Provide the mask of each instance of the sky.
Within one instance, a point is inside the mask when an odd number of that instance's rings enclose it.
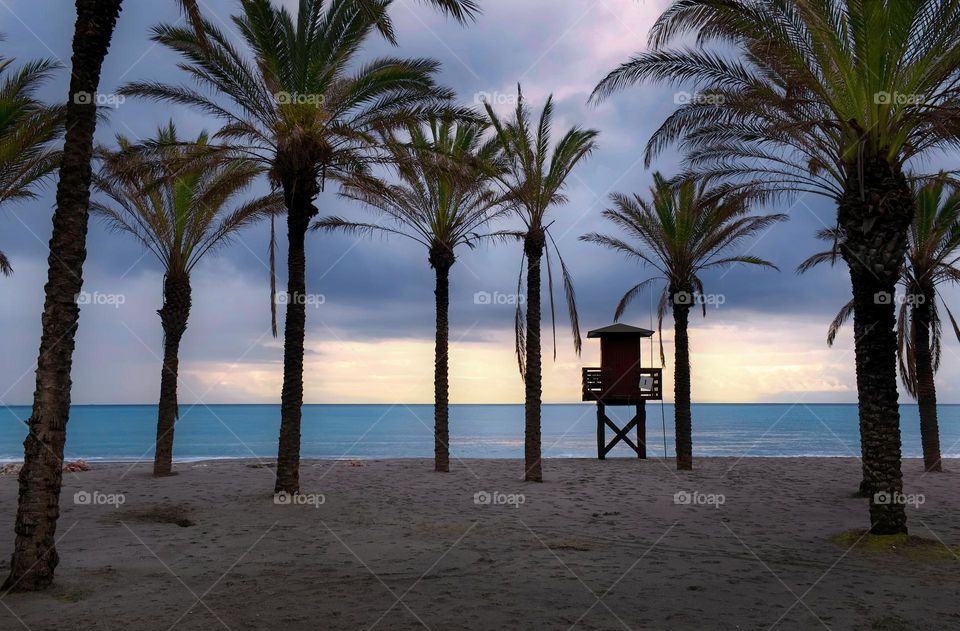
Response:
[[[611,192],[646,193],[653,177],[641,159],[645,142],[674,107],[681,87],[646,85],[631,88],[596,106],[586,100],[602,76],[645,46],[646,33],[668,0],[485,0],[478,22],[465,28],[412,0],[396,0],[392,10],[400,46],[372,40],[359,57],[363,62],[383,55],[436,58],[443,64],[439,77],[467,105],[485,98],[508,109],[519,82],[531,107],[538,113],[549,93],[555,96],[557,134],[576,123],[599,130],[599,150],[569,178],[568,204],[552,209],[552,233],[574,277],[584,342],[582,357],[574,353],[564,309],[558,305],[556,360],[545,342],[544,402],[579,401],[581,366],[599,365],[599,346],[585,331],[610,324],[620,295],[653,273],[614,253],[577,240],[584,233],[610,230],[601,216]],[[832,349],[825,342],[827,324],[849,297],[849,278],[843,266],[796,276],[795,266],[822,247],[812,235],[835,220],[832,200],[804,194],[757,211],[785,213],[791,217],[746,246],[751,254],[771,260],[781,271],[737,267],[704,275],[706,293],[719,297],[703,317],[691,317],[693,402],[856,402],[851,330],[843,331]],[[308,308],[304,395],[307,403],[425,403],[433,397],[434,277],[422,245],[401,240],[312,233],[308,238],[307,289],[315,298]],[[181,349],[181,403],[278,403],[282,379],[282,340],[270,336],[267,225],[247,229],[228,248],[204,258],[193,274],[193,309]],[[82,308],[72,375],[74,404],[153,403],[158,399],[162,334],[156,310],[162,305],[162,268],[143,247],[93,221],[90,230],[83,290],[94,299]],[[452,403],[522,403],[523,389],[513,349],[513,312],[521,254],[520,244],[495,244],[461,252],[451,274],[450,393]],[[32,402],[53,201],[53,181],[34,200],[0,208],[0,248],[11,258],[16,273],[0,282],[0,405],[20,405]],[[126,82],[140,80],[183,81],[174,55],[148,40],[151,25],[179,20],[173,1],[127,0],[103,72],[100,94],[110,95]],[[72,3],[0,0],[0,54],[22,61],[45,56],[69,64],[74,14]],[[159,125],[174,119],[184,136],[217,129],[217,121],[185,108],[130,99],[109,108],[96,139],[109,145],[117,133],[135,139],[149,137]],[[940,402],[960,402],[960,347],[947,338],[938,384]],[[316,201],[321,213],[373,220],[370,211],[342,198],[331,187]],[[237,10],[237,0],[200,0],[204,13],[236,39],[229,15]],[[637,299],[623,321],[650,329],[652,309],[650,294]],[[65,99],[69,72],[61,69],[40,93],[48,101]],[[665,399],[672,400],[672,322],[665,321]],[[669,150],[651,167],[671,176],[681,157]],[[282,237],[277,261],[286,261]],[[947,289],[948,304],[958,295]]]

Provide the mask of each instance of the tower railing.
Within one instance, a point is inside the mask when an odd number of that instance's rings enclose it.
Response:
[[[606,374],[600,367],[583,367],[582,372],[582,401],[600,401],[610,403],[630,404],[636,401],[657,400],[662,399],[662,368],[640,368],[636,370],[638,382],[627,384],[623,382],[623,376]]]

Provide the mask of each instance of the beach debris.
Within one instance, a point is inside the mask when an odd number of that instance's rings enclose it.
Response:
[[[123,520],[142,522],[146,523],[175,525],[182,528],[192,527],[197,523],[190,518],[189,506],[176,504],[160,504],[137,510],[126,510],[121,514]]]
[[[590,546],[585,543],[573,538],[568,538],[558,542],[549,544],[548,545],[549,549],[556,550],[590,551],[591,550]]]
[[[85,596],[84,592],[80,591],[68,591],[70,592],[65,592],[54,595],[54,598],[63,602],[70,603],[76,603],[81,601]]]
[[[349,466],[352,467],[362,467],[366,465],[361,461],[355,460],[353,460],[349,462]]]
[[[889,555],[924,562],[955,562],[960,552],[960,546],[950,545],[938,539],[930,539],[917,536],[904,534],[884,535],[873,535],[869,531],[861,529],[854,529],[837,534],[831,538],[831,542],[838,546],[843,546],[848,552],[855,549],[861,553],[875,555]]]
[[[77,459],[79,460],[65,462],[63,466],[63,472],[71,473],[84,472],[91,470],[91,466],[83,459]]]
[[[0,469],[0,475],[18,475],[22,468],[22,464],[16,463],[8,463],[1,466]]]

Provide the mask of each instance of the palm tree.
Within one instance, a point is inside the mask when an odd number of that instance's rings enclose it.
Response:
[[[240,0],[241,13],[232,17],[247,50],[235,48],[227,35],[200,14],[192,26],[162,25],[153,28],[153,39],[182,56],[181,67],[205,90],[146,81],[129,85],[121,92],[195,107],[222,120],[225,124],[214,137],[240,145],[248,156],[265,164],[273,185],[282,191],[287,212],[288,244],[288,293],[284,339],[284,376],[281,397],[281,420],[275,492],[298,493],[299,489],[300,427],[303,396],[303,362],[306,319],[305,238],[311,219],[319,213],[313,203],[323,189],[327,177],[338,179],[368,168],[374,132],[406,124],[444,105],[453,95],[433,81],[439,64],[427,59],[382,58],[357,67],[355,58],[365,42],[376,33],[395,44],[388,12],[394,0],[300,0],[297,17],[267,0]],[[479,10],[473,0],[428,0],[433,5],[463,22]]]
[[[55,543],[62,475],[62,464],[70,404],[70,376],[79,312],[76,298],[82,287],[82,269],[85,258],[94,135],[97,119],[95,95],[99,86],[101,70],[121,8],[122,0],[76,0],[76,18],[74,31],[71,78],[64,118],[65,132],[64,147],[61,157],[48,270],[34,402],[25,445],[24,464],[19,477],[18,511],[15,526],[16,538],[10,573],[2,589],[25,591],[38,590],[51,585],[58,560]],[[193,25],[199,15],[196,0],[176,0]]]
[[[69,415],[72,356],[79,313],[76,297],[82,289],[82,267],[85,256],[93,136],[96,124],[96,105],[87,96],[97,92],[102,65],[120,9],[121,0],[77,0],[70,88],[65,114],[65,138],[59,174],[42,323],[42,334],[37,365],[35,394],[28,434],[24,442],[24,464],[19,476],[19,499],[15,528],[16,536],[9,574],[2,589],[25,591],[39,590],[51,584],[59,558],[55,546],[66,427]]]
[[[541,260],[546,252],[550,293],[551,317],[554,313],[548,237],[557,255],[561,269],[575,349],[579,355],[581,344],[572,279],[549,232],[548,212],[554,207],[566,202],[564,191],[567,178],[579,162],[589,156],[596,147],[597,131],[576,126],[569,129],[551,149],[553,98],[549,96],[540,116],[536,128],[532,128],[531,113],[525,104],[520,86],[513,119],[503,121],[488,102],[485,106],[506,162],[504,171],[495,177],[503,193],[503,203],[514,211],[524,225],[524,232],[515,235],[523,240],[527,282],[525,323],[519,299],[515,316],[516,350],[521,375],[525,383],[525,481],[542,482],[540,417],[542,389],[541,352]],[[518,281],[518,295],[523,276],[522,272]],[[554,358],[556,354],[556,340],[554,334]]]
[[[929,472],[942,472],[937,412],[935,374],[940,364],[942,333],[942,322],[937,305],[938,297],[943,305],[955,333],[960,340],[960,328],[938,289],[942,285],[960,281],[960,270],[956,265],[960,251],[960,187],[942,176],[914,185],[916,213],[908,235],[908,248],[900,280],[904,293],[897,321],[898,359],[901,382],[909,395],[918,402],[922,446],[925,470]],[[834,264],[839,258],[836,229],[823,229],[817,236],[833,244],[831,250],[814,255],[801,264],[797,271],[804,272],[821,263]],[[829,327],[827,342],[832,346],[839,329],[852,315],[854,306],[852,300],[841,309]]]
[[[205,254],[227,243],[238,231],[255,222],[271,217],[282,209],[282,200],[277,193],[240,203],[237,198],[263,171],[258,164],[248,159],[226,158],[208,147],[208,136],[204,132],[190,145],[179,140],[172,121],[146,146],[136,146],[123,136],[116,137],[119,150],[103,153],[103,168],[93,183],[110,200],[91,202],[91,212],[100,217],[113,229],[130,234],[159,259],[164,268],[163,307],[158,311],[164,334],[164,349],[159,401],[154,470],[156,476],[171,475],[175,423],[178,416],[177,388],[180,341],[187,327],[191,306],[191,272]]]
[[[35,195],[34,186],[49,176],[57,169],[61,153],[51,147],[51,143],[63,136],[64,106],[49,106],[35,99],[36,91],[58,66],[55,62],[43,59],[27,63],[16,72],[10,72],[14,60],[0,56],[0,206],[8,201],[33,199]],[[10,276],[13,270],[8,258],[0,251],[0,273]]]
[[[690,365],[688,327],[690,309],[697,304],[701,305],[704,317],[710,297],[705,291],[700,274],[709,269],[727,268],[738,263],[776,268],[771,262],[746,254],[729,255],[729,251],[787,217],[781,214],[751,215],[750,198],[722,186],[711,189],[706,181],[697,183],[689,179],[672,182],[655,172],[649,201],[638,195],[612,194],[613,207],[602,214],[619,229],[616,236],[593,233],[582,236],[582,240],[602,245],[654,269],[658,274],[629,289],[617,305],[614,317],[618,322],[631,301],[651,284],[660,281],[665,283],[658,305],[657,314],[661,361],[665,365],[662,341],[662,322],[669,305],[674,319],[674,390],[677,470],[692,470],[691,370]]]
[[[850,0],[677,0],[659,19],[650,32],[650,47],[609,74],[595,89],[596,100],[637,82],[652,79],[691,83],[702,91],[674,112],[647,143],[648,159],[676,141],[686,150],[689,169],[693,174],[719,176],[773,194],[817,193],[832,198],[837,203],[837,223],[844,237],[838,246],[850,272],[853,291],[856,364],[864,480],[861,490],[869,494],[871,530],[875,535],[907,532],[905,506],[876,499],[902,494],[894,305],[874,302],[875,294],[894,294],[915,206],[904,172],[906,162],[942,147],[956,146],[960,130],[960,93],[956,88],[960,73],[960,0],[861,1]]]
[[[435,353],[435,471],[449,472],[448,384],[449,312],[449,273],[456,260],[456,248],[460,246],[475,247],[480,240],[496,234],[478,234],[478,230],[508,210],[498,206],[498,197],[491,185],[491,174],[497,172],[499,148],[495,143],[482,139],[487,125],[458,121],[452,116],[431,119],[426,129],[416,124],[408,128],[409,140],[405,143],[392,134],[384,142],[397,173],[397,184],[376,177],[359,175],[344,181],[341,195],[360,202],[381,212],[386,224],[353,222],[337,217],[324,218],[314,223],[314,229],[337,230],[366,234],[377,233],[398,235],[411,239],[427,248],[429,262],[435,273],[436,342]]]

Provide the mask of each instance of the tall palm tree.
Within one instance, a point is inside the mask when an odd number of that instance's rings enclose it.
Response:
[[[45,297],[34,401],[25,445],[24,464],[19,477],[18,509],[15,527],[16,537],[10,572],[2,589],[27,591],[38,590],[51,585],[58,560],[55,543],[62,475],[62,464],[70,402],[70,376],[79,312],[76,297],[82,289],[82,269],[85,258],[94,135],[97,119],[94,95],[99,87],[101,70],[121,8],[122,0],[76,0],[76,17],[72,50],[72,73],[64,117],[66,133],[60,165]],[[176,0],[192,24],[198,14],[197,0]]]
[[[756,256],[728,253],[744,242],[768,230],[773,224],[786,218],[783,214],[752,215],[749,197],[722,186],[713,189],[704,181],[697,183],[689,179],[672,182],[655,172],[649,200],[637,195],[612,194],[613,207],[602,213],[619,230],[615,236],[593,233],[582,236],[582,240],[599,244],[637,260],[645,267],[652,267],[658,274],[630,288],[617,305],[614,317],[618,322],[631,301],[652,283],[665,282],[658,304],[657,314],[661,361],[665,365],[662,341],[662,322],[669,305],[674,319],[674,387],[676,458],[678,470],[692,470],[691,374],[688,333],[689,311],[700,303],[704,317],[710,297],[705,293],[701,275],[704,271],[744,264],[776,268],[773,264]]]
[[[300,427],[303,398],[303,362],[306,319],[305,238],[311,219],[319,213],[314,204],[328,177],[336,179],[366,169],[370,162],[373,132],[408,123],[444,105],[453,94],[439,87],[433,79],[439,64],[427,59],[382,58],[357,66],[357,54],[375,33],[395,44],[393,28],[388,13],[394,0],[300,0],[296,16],[266,0],[240,0],[240,14],[231,17],[245,47],[241,50],[213,23],[200,14],[191,26],[163,25],[153,28],[153,40],[181,55],[181,66],[202,88],[142,81],[125,87],[121,92],[195,107],[225,122],[214,137],[240,145],[247,154],[267,167],[272,184],[283,192],[287,215],[288,243],[288,293],[284,338],[284,374],[281,398],[281,420],[275,492],[299,492]],[[469,19],[479,10],[473,0],[427,0],[461,22]]]
[[[937,304],[938,297],[959,340],[960,328],[938,289],[941,285],[960,282],[960,269],[956,266],[960,253],[960,186],[941,176],[914,185],[916,213],[908,235],[908,247],[900,281],[904,291],[897,322],[898,359],[901,382],[909,396],[918,402],[922,446],[925,470],[929,472],[942,472],[937,412],[935,374],[940,365],[942,334],[942,322]],[[837,230],[825,229],[818,233],[819,237],[834,244],[831,250],[814,255],[801,264],[797,271],[804,272],[821,263],[834,264],[839,258]],[[829,327],[827,342],[832,345],[839,329],[852,315],[854,306],[852,300],[841,309]]]
[[[15,526],[16,536],[9,575],[2,589],[29,591],[41,589],[51,584],[59,558],[55,546],[55,535],[59,509],[63,454],[70,403],[70,375],[79,311],[76,298],[82,287],[82,268],[86,253],[86,239],[93,136],[96,124],[96,104],[83,96],[97,93],[102,65],[120,9],[121,0],[76,0],[77,13],[74,33],[71,81],[65,115],[65,138],[58,181],[42,324],[42,334],[37,365],[35,397],[25,442],[24,464],[19,476],[19,500]]]
[[[599,131],[576,126],[571,128],[551,147],[553,96],[548,97],[535,128],[519,85],[517,103],[511,119],[503,121],[488,102],[485,107],[504,155],[506,169],[494,178],[503,192],[503,203],[513,210],[524,225],[524,231],[516,235],[523,240],[527,285],[525,323],[519,299],[515,316],[516,350],[521,375],[525,383],[525,481],[542,482],[541,445],[541,399],[542,395],[541,342],[541,260],[546,252],[550,293],[551,317],[554,313],[548,238],[556,252],[561,269],[575,349],[579,354],[581,344],[572,279],[548,231],[551,224],[548,213],[553,208],[566,202],[564,191],[566,180],[576,166],[594,151]],[[522,281],[522,271],[518,283],[518,295]],[[554,357],[556,353],[556,343],[554,334]]]
[[[497,143],[483,140],[486,125],[469,122],[457,122],[451,115],[432,119],[425,128],[419,125],[409,125],[407,141],[390,134],[385,143],[398,177],[395,184],[373,176],[358,175],[344,181],[341,194],[375,209],[381,213],[386,224],[352,222],[339,217],[324,218],[314,223],[314,229],[337,230],[364,234],[377,233],[399,235],[413,240],[427,248],[429,262],[435,273],[436,342],[435,351],[435,471],[449,472],[448,350],[449,346],[449,273],[456,260],[456,248],[460,246],[475,247],[481,239],[497,235],[476,232],[507,210],[498,205],[498,196],[491,185],[491,175],[498,170],[499,150]]]
[[[249,159],[227,158],[209,149],[207,133],[203,133],[191,144],[182,143],[172,122],[158,130],[156,137],[147,146],[137,146],[125,137],[117,136],[118,151],[103,152],[103,167],[93,182],[108,200],[91,202],[91,212],[105,221],[112,229],[130,234],[159,259],[165,270],[162,308],[158,311],[164,334],[164,345],[153,473],[157,476],[171,475],[175,423],[178,416],[177,386],[180,342],[187,327],[191,306],[191,272],[205,254],[227,243],[241,229],[260,220],[271,217],[282,209],[282,198],[275,194],[240,202],[245,189],[262,173],[262,167]]]
[[[36,91],[58,66],[55,62],[44,59],[29,62],[14,73],[12,66],[15,60],[0,56],[0,206],[9,201],[33,199],[35,195],[35,186],[54,172],[59,163],[61,152],[50,145],[62,136],[65,107],[47,105],[36,99]],[[8,258],[0,251],[0,273],[10,275],[13,270]]]
[[[841,255],[848,264],[853,290],[856,364],[864,480],[861,490],[870,496],[870,521],[873,534],[905,533],[908,525],[903,504],[876,500],[902,493],[894,305],[874,302],[875,294],[893,294],[906,248],[907,234],[915,210],[904,164],[935,149],[957,145],[960,134],[960,93],[956,88],[960,73],[960,0],[676,0],[651,28],[650,47],[609,74],[597,87],[593,98],[600,98],[647,78],[690,83],[702,91],[674,112],[647,143],[648,159],[676,141],[687,151],[689,168],[694,174],[720,176],[775,194],[814,192],[836,201]]]

